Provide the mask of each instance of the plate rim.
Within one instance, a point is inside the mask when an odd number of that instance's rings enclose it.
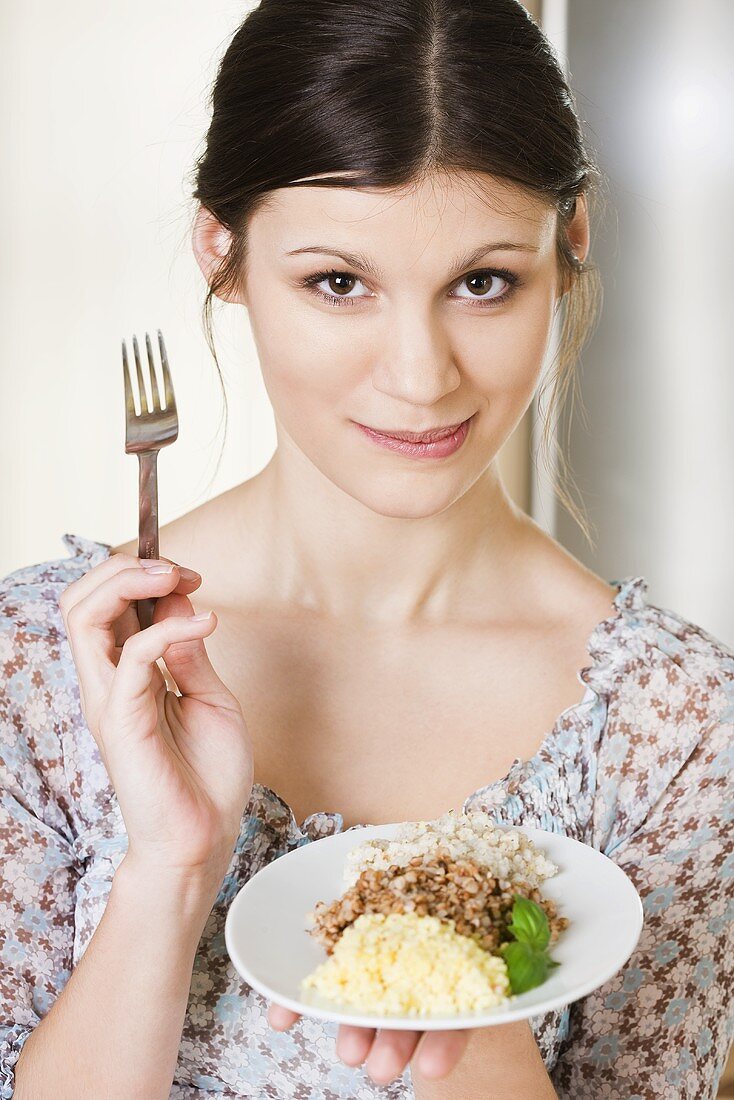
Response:
[[[502,831],[517,831],[549,837],[554,841],[588,850],[614,868],[613,874],[619,877],[634,912],[634,922],[631,926],[623,962],[604,968],[601,979],[597,976],[570,991],[558,993],[541,1003],[512,1008],[513,1000],[493,1009],[477,1011],[475,1019],[467,1016],[393,1016],[334,1010],[296,1000],[275,992],[268,984],[253,976],[233,945],[233,928],[240,899],[257,876],[269,871],[282,861],[319,842],[344,838],[351,830],[343,830],[300,845],[267,863],[242,885],[232,899],[225,918],[224,935],[227,952],[237,974],[260,995],[289,1009],[300,1016],[307,1016],[331,1023],[389,1030],[457,1030],[513,1022],[545,1014],[578,1001],[603,985],[625,966],[638,944],[644,925],[644,909],[640,895],[631,879],[619,865],[602,851],[574,837],[532,825],[518,825],[494,822]],[[378,825],[359,826],[354,835],[373,831],[363,839],[390,839],[379,835],[380,830],[394,829],[407,823],[397,822]],[[543,843],[531,835],[533,843]],[[554,862],[552,854],[543,853]],[[274,874],[282,874],[282,867]]]

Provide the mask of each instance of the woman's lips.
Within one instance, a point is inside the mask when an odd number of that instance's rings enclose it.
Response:
[[[459,427],[462,422],[456,422],[453,424],[440,428],[430,429],[423,432],[398,430],[393,431],[377,429],[370,426],[370,430],[382,436],[386,436],[413,443],[430,442],[434,442],[451,434]]]
[[[446,457],[456,452],[461,446],[466,438],[475,414],[473,415],[448,434],[434,440],[413,442],[393,436],[381,433],[356,422],[355,423],[365,435],[378,445],[390,450],[412,457],[421,458],[435,458]]]

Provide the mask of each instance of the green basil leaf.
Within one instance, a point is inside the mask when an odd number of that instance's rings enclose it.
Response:
[[[539,950],[543,950],[547,947],[550,940],[550,931],[546,915],[542,907],[532,900],[515,894],[512,912],[512,921],[508,925],[508,929],[517,941],[526,943]]]
[[[544,982],[548,975],[548,958],[545,953],[537,950],[527,943],[521,942],[508,942],[499,949],[507,966],[509,982],[513,994],[520,994],[538,986]]]

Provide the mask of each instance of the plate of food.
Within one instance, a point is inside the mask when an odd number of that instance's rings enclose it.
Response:
[[[233,898],[225,923],[225,944],[236,970],[258,993],[300,1014],[360,1027],[431,1030],[489,1026],[535,1016],[575,1001],[602,985],[625,965],[637,944],[643,924],[642,904],[632,881],[613,861],[592,847],[571,838],[537,828],[500,825],[484,810],[457,814],[453,810],[434,820],[358,827],[299,846],[258,871]]]

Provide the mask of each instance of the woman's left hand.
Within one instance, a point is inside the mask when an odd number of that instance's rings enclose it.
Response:
[[[376,1084],[385,1085],[401,1075],[410,1061],[416,1056],[415,1069],[425,1079],[438,1080],[447,1076],[462,1057],[473,1029],[439,1030],[424,1032],[419,1030],[375,1029],[341,1024],[339,1028],[335,1053],[345,1064],[354,1067],[367,1061],[366,1070]],[[287,1030],[301,1015],[271,1001],[267,1016],[268,1023],[276,1030]]]

